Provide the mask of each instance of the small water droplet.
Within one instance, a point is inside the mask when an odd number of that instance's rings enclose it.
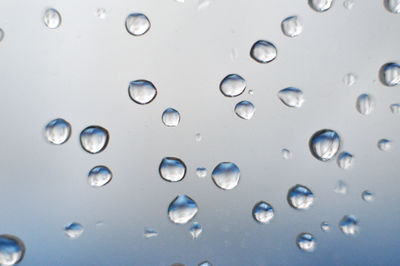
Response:
[[[149,20],[146,15],[139,13],[133,13],[129,15],[128,15],[126,19],[125,24],[127,31],[132,35],[137,36],[141,36],[148,32],[151,26],[151,24]]]
[[[165,180],[169,182],[178,182],[182,180],[185,176],[186,172],[186,166],[183,161],[178,158],[172,157],[166,157],[164,158],[163,158],[160,164],[159,169],[160,176]]]
[[[384,3],[385,6],[388,11],[392,13],[399,14],[400,12],[400,0],[385,0]]]
[[[324,12],[330,9],[333,3],[333,0],[309,0],[308,2],[310,7],[314,10],[318,12]]]
[[[320,226],[322,231],[325,232],[326,232],[330,231],[331,227],[329,223],[327,222],[322,222]]]
[[[231,50],[230,57],[232,61],[236,61],[238,58],[238,49],[236,48],[232,48]]]
[[[375,104],[373,99],[370,95],[366,94],[361,94],[357,99],[356,103],[356,107],[358,112],[363,115],[367,115],[371,114],[374,110]]]
[[[333,130],[328,129],[324,129],[318,131],[311,136],[309,143],[310,151],[315,158],[321,161],[328,161],[334,158],[338,151],[340,147],[340,138],[338,134]]]
[[[395,86],[399,84],[400,84],[400,64],[392,62],[383,65],[380,70],[380,79],[383,84],[387,86]],[[399,9],[400,11],[400,6]]]
[[[71,132],[71,125],[66,121],[63,119],[59,118],[51,121],[46,125],[45,130],[45,137],[47,141],[53,144],[59,145],[64,143],[70,138]]]
[[[194,222],[190,229],[190,233],[193,239],[197,239],[200,235],[201,234],[203,229],[202,230],[202,226],[197,222]]]
[[[238,103],[237,103],[234,110],[237,116],[245,120],[248,120],[252,118],[254,114],[255,110],[255,107],[251,102],[247,101],[242,101]]]
[[[209,0],[198,0],[198,10],[202,10],[206,8],[210,5],[211,1]]]
[[[296,185],[290,189],[289,190],[287,196],[287,200],[290,206],[297,210],[306,210],[310,208],[313,205],[315,197],[311,190],[308,188],[304,186],[300,185]]]
[[[249,95],[254,95],[254,90],[253,89],[249,89],[248,92]]]
[[[295,37],[302,33],[303,27],[303,25],[301,19],[297,16],[292,16],[285,18],[281,23],[281,27],[282,31],[286,36],[291,37]]]
[[[399,115],[400,113],[400,104],[392,104],[391,106],[390,104],[390,109],[392,113],[392,114],[397,115]]]
[[[158,236],[158,232],[154,229],[153,228],[149,228],[145,227],[144,230],[144,237],[147,239],[154,238]]]
[[[208,261],[204,261],[200,263],[199,262],[198,266],[214,266]]]
[[[271,62],[277,57],[277,50],[275,46],[275,45],[270,42],[264,40],[260,40],[256,42],[255,42],[251,48],[250,53],[250,55],[253,59],[259,63],[263,63],[263,64]]]
[[[292,158],[292,152],[289,150],[285,148],[284,147],[281,151],[282,155],[283,158],[287,160]]]
[[[339,167],[345,170],[348,170],[352,168],[354,164],[354,156],[351,154],[347,152],[342,152],[338,155],[337,159],[337,163]]]
[[[312,252],[315,250],[316,246],[316,242],[314,236],[309,233],[303,233],[299,234],[296,240],[296,243],[300,250],[307,252]]]
[[[50,29],[54,29],[58,28],[61,24],[62,19],[60,14],[57,10],[53,8],[48,8],[44,13],[43,20],[45,25]]]
[[[180,113],[176,110],[172,108],[168,108],[163,112],[162,117],[162,121],[166,127],[177,127],[180,121]]]
[[[217,165],[214,169],[212,173],[212,177],[213,181],[217,186],[218,187],[224,190],[229,190],[235,188],[238,184],[240,177],[240,171],[238,167],[234,163],[230,162],[222,162]]]
[[[350,87],[351,86],[355,84],[357,80],[358,79],[356,74],[352,73],[350,73],[346,74],[343,78],[343,82],[345,85]]]
[[[107,146],[109,141],[109,135],[108,131],[104,128],[99,126],[90,126],[86,128],[80,133],[80,142],[83,149],[89,153],[94,154],[102,152]]]
[[[379,149],[379,150],[387,152],[388,151],[392,149],[392,142],[390,140],[386,139],[382,139],[378,141],[378,145],[377,145]]]
[[[5,34],[4,30],[0,28],[0,42],[4,39],[5,35]]]
[[[102,221],[97,221],[95,225],[97,226],[95,227],[100,227],[104,226],[104,222]]]
[[[239,75],[235,74],[228,74],[220,83],[220,90],[224,96],[229,97],[236,97],[242,94],[244,91],[246,87],[246,80]]]
[[[176,197],[170,204],[168,208],[168,216],[170,220],[174,223],[180,224],[184,224],[190,221],[196,215],[198,211],[198,207],[194,200],[193,200],[189,197],[183,194],[181,194]]]
[[[84,229],[82,225],[78,223],[74,222],[64,227],[64,230],[66,234],[69,238],[74,239],[79,238],[84,231]]]
[[[364,201],[370,203],[368,202],[373,202],[375,199],[375,194],[369,191],[370,190],[366,190],[362,192],[362,198]]]
[[[196,142],[200,142],[202,139],[202,135],[199,133],[198,132],[195,136],[195,138]]]
[[[15,236],[6,234],[2,234],[1,236],[0,234],[0,265],[9,266],[17,264],[24,258],[25,250],[25,246],[21,239]]]
[[[286,106],[294,108],[300,108],[303,104],[305,99],[304,98],[302,90],[293,87],[289,87],[284,89],[283,89],[278,92],[278,96],[279,98]]]
[[[88,184],[93,187],[102,187],[109,183],[111,181],[112,177],[112,173],[110,169],[105,166],[96,166],[89,171],[88,178]]]
[[[155,86],[150,81],[144,80],[134,80],[136,81],[131,81],[128,88],[128,92],[130,97],[135,103],[143,105],[152,102],[155,98],[157,94],[157,90]]]
[[[339,227],[342,232],[346,235],[354,235],[358,234],[360,230],[359,227],[359,223],[357,218],[353,215],[345,215],[341,220],[339,223]]]
[[[336,183],[334,190],[335,193],[344,195],[347,194],[347,185],[344,181],[340,180]]]
[[[274,217],[274,211],[273,207],[269,204],[263,201],[262,201],[260,202],[259,202],[253,207],[252,214],[255,221],[259,223],[266,224],[270,222]]]
[[[196,170],[196,173],[199,178],[203,178],[206,177],[207,173],[207,172],[206,168],[202,167],[198,167]]]
[[[343,6],[347,9],[350,10],[354,7],[355,3],[355,1],[353,0],[346,0],[343,2]]]
[[[96,17],[97,17],[101,19],[105,19],[106,17],[106,10],[103,8],[98,8],[95,13]]]
[[[185,0],[175,0],[175,2],[180,3],[184,3]]]

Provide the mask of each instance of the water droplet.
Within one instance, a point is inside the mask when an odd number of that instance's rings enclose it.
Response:
[[[400,84],[400,64],[392,62],[383,65],[380,70],[380,79],[383,84],[387,86],[395,86],[399,84]],[[400,11],[400,3],[399,5],[399,13]]]
[[[158,236],[158,232],[154,229],[145,227],[144,230],[144,237],[147,239],[154,238]]]
[[[208,7],[209,6],[211,1],[209,0],[198,0],[198,10],[202,10]]]
[[[50,8],[45,11],[43,19],[45,25],[50,29],[54,29],[58,28],[61,24],[61,20],[62,21],[60,13],[55,9],[51,8]]]
[[[103,8],[98,8],[95,13],[96,16],[101,19],[105,19],[106,17],[106,10]]]
[[[163,158],[160,164],[159,169],[160,176],[165,180],[169,182],[176,182],[181,181],[184,177],[186,173],[186,166],[183,161],[178,158],[172,157],[166,157],[164,158]]]
[[[234,97],[238,96],[243,93],[246,87],[246,82],[240,75],[234,74],[228,74],[220,83],[220,90],[224,96],[229,97]]]
[[[59,145],[64,143],[70,138],[71,132],[71,125],[66,121],[63,119],[59,118],[51,121],[46,125],[45,130],[45,137],[47,141],[53,144]]]
[[[343,6],[347,9],[350,10],[354,7],[355,3],[355,1],[353,0],[346,0],[343,2]]]
[[[375,194],[369,191],[370,190],[366,190],[362,192],[362,199],[366,202],[373,202],[375,199]]]
[[[80,135],[80,142],[83,149],[89,153],[94,154],[102,152],[107,146],[109,141],[109,135],[108,131],[104,128],[99,126],[90,126],[82,130],[82,131]]]
[[[194,222],[190,229],[190,234],[191,234],[193,239],[197,239],[200,235],[201,234],[203,229],[202,230],[202,226],[197,222]]]
[[[212,173],[212,178],[214,183],[220,188],[224,190],[229,190],[235,188],[238,184],[240,177],[240,171],[238,167],[234,163],[230,162],[222,162],[217,165],[214,169]]]
[[[143,105],[152,102],[155,98],[157,94],[157,90],[155,86],[150,81],[144,80],[134,80],[136,81],[131,81],[128,88],[128,92],[130,97],[135,103]]]
[[[292,158],[292,152],[289,150],[285,148],[281,150],[282,156],[283,158],[287,160]]]
[[[320,226],[322,231],[325,232],[326,232],[330,231],[331,227],[329,223],[325,222],[322,222]]]
[[[346,235],[354,235],[358,234],[360,230],[359,227],[359,223],[357,218],[353,215],[345,215],[341,220],[339,223],[339,227],[342,232]]]
[[[384,3],[384,4],[386,8],[389,12],[397,14],[400,13],[400,0],[385,0]]]
[[[387,152],[388,151],[392,149],[392,142],[390,140],[386,139],[382,139],[378,141],[378,145],[377,145],[380,150],[383,151]]]
[[[168,216],[170,220],[174,223],[180,224],[184,224],[190,221],[196,215],[198,211],[198,207],[196,203],[189,197],[183,194],[181,194],[176,197],[170,204],[168,208]]]
[[[390,109],[393,114],[398,115],[400,114],[400,104],[392,104],[391,106],[390,104]]]
[[[230,57],[232,61],[236,61],[238,58],[238,49],[236,48],[232,48],[231,50]]]
[[[128,15],[126,19],[125,24],[127,30],[131,35],[138,36],[144,35],[150,28],[151,24],[149,20],[146,15],[139,13],[133,13],[129,15]]]
[[[375,105],[373,98],[370,95],[366,94],[361,94],[357,99],[356,103],[356,107],[358,112],[363,115],[368,115],[372,113],[374,109]]]
[[[184,3],[185,0],[175,0],[175,2],[182,3]]]
[[[109,168],[108,168],[105,166],[96,166],[89,171],[88,178],[88,184],[93,187],[101,187],[107,184],[111,181],[112,177],[112,173]]]
[[[309,0],[308,2],[310,7],[314,10],[318,12],[324,12],[330,9],[333,3],[333,0]]]
[[[351,86],[355,84],[358,78],[357,78],[356,74],[352,73],[350,73],[346,74],[343,78],[343,83],[347,86]]]
[[[316,242],[314,237],[309,233],[303,233],[299,234],[296,240],[296,243],[300,250],[307,252],[312,252],[315,250],[316,246]]]
[[[256,61],[259,63],[268,63],[273,61],[277,56],[277,50],[275,46],[270,42],[264,40],[260,40],[256,42],[255,42],[251,48],[250,52],[250,56]]]
[[[196,170],[196,173],[198,177],[202,178],[206,177],[207,173],[207,172],[206,168],[202,167],[198,167]]]
[[[295,108],[299,108],[303,105],[304,101],[304,98],[303,93],[300,89],[292,87],[288,87],[288,88],[283,89],[278,92],[278,96],[279,98],[286,106]]]
[[[254,90],[253,89],[249,89],[248,92],[249,95],[254,95]]]
[[[204,261],[200,263],[199,262],[198,266],[214,266],[208,261]]]
[[[304,186],[300,185],[297,185],[289,189],[287,196],[287,200],[290,206],[298,210],[306,210],[310,208],[313,205],[315,197],[311,190],[308,188]]]
[[[14,265],[18,263],[24,258],[25,250],[25,246],[21,239],[15,236],[6,234],[2,234],[1,236],[0,234],[0,265],[4,265],[7,266]]]
[[[64,230],[66,234],[69,238],[74,239],[79,238],[84,231],[84,229],[82,225],[78,223],[74,222],[70,224],[66,226],[65,226]]]
[[[253,207],[252,213],[254,220],[260,223],[265,224],[269,223],[274,217],[274,211],[273,207],[269,204],[263,201],[259,202]]]
[[[327,161],[332,159],[337,153],[340,147],[340,140],[339,135],[335,131],[328,129],[324,129],[318,131],[311,136],[309,143],[309,147],[312,154],[315,158],[321,161]]]
[[[0,28],[0,42],[4,39],[5,35],[5,34],[4,30]]]
[[[202,135],[199,133],[198,132],[195,136],[195,138],[196,142],[200,142],[202,139]]]
[[[97,221],[95,225],[97,226],[95,227],[100,227],[104,226],[104,222],[102,221]]]
[[[162,117],[162,121],[166,127],[177,127],[180,121],[180,115],[178,111],[172,108],[168,108],[163,112]]]
[[[342,152],[338,155],[337,159],[337,163],[339,167],[343,169],[348,170],[352,168],[354,164],[354,156],[351,154],[347,152]]]
[[[282,21],[281,26],[282,31],[286,36],[291,37],[295,37],[302,33],[303,27],[303,26],[302,22],[300,18],[296,16],[291,16],[286,18]]]
[[[334,191],[335,193],[339,194],[343,194],[343,195],[347,194],[347,185],[344,181],[340,180],[339,180],[335,186]]]
[[[251,102],[247,101],[242,101],[238,103],[237,103],[234,110],[237,116],[245,120],[248,120],[252,118],[254,114],[255,110],[255,107]]]

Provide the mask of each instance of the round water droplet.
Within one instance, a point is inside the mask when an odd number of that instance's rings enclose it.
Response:
[[[96,16],[101,19],[105,19],[106,17],[106,10],[103,8],[98,8],[95,13]]]
[[[392,104],[391,106],[390,104],[390,109],[393,114],[395,115],[399,115],[400,113],[400,104]]]
[[[384,3],[384,4],[386,8],[389,12],[397,14],[400,13],[400,0],[385,0]]]
[[[309,0],[308,2],[310,7],[314,10],[318,12],[324,12],[330,9],[333,3],[333,0]]]
[[[155,229],[151,228],[146,228],[148,227],[144,228],[144,237],[147,239],[154,238],[158,236],[158,232]]]
[[[339,227],[342,232],[346,235],[354,235],[358,234],[360,230],[359,227],[359,223],[357,218],[353,215],[345,215],[341,220],[339,223]]]
[[[196,170],[196,173],[198,177],[202,178],[206,177],[207,173],[207,172],[206,168],[202,167],[198,167]]]
[[[90,126],[82,130],[82,131],[80,135],[80,142],[83,149],[89,153],[94,154],[101,152],[107,147],[109,140],[109,135],[108,131],[104,128],[99,126]]]
[[[286,106],[295,108],[299,108],[303,105],[304,101],[304,98],[303,93],[300,89],[292,87],[288,87],[288,88],[283,89],[278,92],[278,96],[279,98]]]
[[[204,261],[200,263],[199,262],[198,266],[214,266],[208,261]]]
[[[292,158],[292,152],[289,150],[285,148],[281,150],[282,156],[283,158],[287,160]]]
[[[355,3],[355,1],[353,0],[346,0],[343,2],[343,6],[347,9],[350,10],[354,7]]]
[[[291,37],[295,37],[302,33],[303,27],[303,25],[301,19],[297,16],[292,16],[285,18],[281,23],[281,27],[282,31],[286,36]]]
[[[78,223],[74,222],[64,227],[64,230],[66,234],[69,238],[74,239],[79,238],[84,231],[84,229],[82,225]]]
[[[369,191],[370,190],[366,190],[362,192],[362,199],[366,202],[373,202],[375,199],[375,194]]]
[[[255,107],[251,102],[247,101],[242,101],[238,103],[237,103],[234,110],[237,116],[245,120],[248,120],[252,118],[254,114],[255,110]]]
[[[144,80],[134,80],[136,81],[131,81],[128,88],[128,92],[130,97],[135,103],[143,105],[152,102],[155,98],[157,94],[157,90],[155,86],[150,81]]]
[[[238,167],[234,163],[230,162],[222,162],[217,165],[214,169],[212,173],[212,178],[214,183],[220,188],[224,190],[229,190],[235,188],[238,184],[240,177],[240,171]]]
[[[89,171],[88,178],[88,184],[93,187],[101,187],[107,184],[111,181],[112,177],[112,173],[109,168],[108,168],[105,166],[96,166]]]
[[[296,240],[296,243],[300,250],[307,252],[312,252],[315,250],[316,246],[316,242],[314,237],[309,233],[303,233],[299,234]]]
[[[46,125],[45,130],[45,137],[47,141],[53,144],[59,145],[64,143],[70,138],[71,132],[71,125],[66,121],[63,119],[59,118],[51,121]]]
[[[25,246],[23,242],[18,237],[11,235],[6,234],[2,234],[1,236],[0,234],[0,265],[8,266],[17,264],[18,263],[23,259],[25,252]]]
[[[168,108],[163,112],[162,117],[162,121],[166,127],[177,127],[180,121],[180,115],[178,111],[172,108]]]
[[[337,163],[339,167],[343,169],[348,170],[352,168],[354,164],[354,156],[351,154],[347,152],[343,152],[339,154],[337,158]]]
[[[325,222],[322,222],[320,226],[322,231],[325,232],[326,232],[330,231],[331,227],[329,223]]]
[[[387,152],[388,151],[392,149],[392,142],[390,140],[386,139],[382,139],[378,141],[378,145],[377,145],[379,149],[379,150]]]
[[[343,83],[347,86],[351,86],[355,84],[357,80],[357,78],[356,74],[352,73],[350,73],[346,74],[343,78]]]
[[[277,56],[277,50],[275,46],[270,42],[262,40],[258,40],[260,41],[255,42],[251,48],[250,52],[250,56],[256,61],[259,63],[268,63],[273,61]]]
[[[184,177],[186,173],[186,166],[183,161],[177,158],[173,157],[166,157],[164,158],[163,158],[160,164],[159,169],[160,176],[165,180],[169,182],[176,182],[181,181]]]
[[[125,24],[127,30],[131,35],[138,36],[144,35],[150,29],[151,25],[150,21],[149,20],[146,15],[139,13],[133,13],[129,15],[128,15],[126,19]]]
[[[324,129],[318,131],[311,136],[309,143],[309,147],[312,154],[315,158],[321,161],[327,161],[333,159],[337,153],[340,147],[340,140],[339,135],[335,131],[328,129]]]
[[[5,34],[4,30],[0,28],[0,42],[4,39],[5,35]]]
[[[168,208],[168,216],[170,220],[174,223],[180,224],[184,224],[190,221],[196,215],[198,211],[198,207],[194,200],[187,196],[182,194],[183,195],[178,195],[170,204]]]
[[[399,84],[400,84],[400,64],[392,62],[383,65],[380,70],[380,79],[383,84],[387,86],[395,86]]]
[[[357,98],[356,105],[357,110],[360,114],[364,115],[368,115],[372,113],[374,109],[375,105],[373,98],[369,95],[367,94],[362,94]]]
[[[200,235],[201,234],[203,229],[202,230],[202,226],[197,222],[194,222],[190,229],[190,234],[191,234],[193,239],[197,239]]]
[[[308,188],[304,186],[300,185],[297,185],[289,189],[287,196],[287,200],[290,206],[298,210],[306,210],[310,208],[313,205],[315,197],[311,190]]]
[[[234,97],[238,96],[243,93],[246,87],[246,81],[240,75],[234,74],[228,74],[220,83],[220,90],[224,96],[229,97]]]
[[[347,185],[344,181],[340,180],[339,180],[335,186],[334,191],[335,193],[339,194],[343,194],[343,195],[347,194]]]
[[[202,139],[202,135],[199,133],[198,132],[195,136],[195,138],[196,142],[200,142]]]
[[[51,8],[50,8],[45,11],[43,19],[45,25],[50,29],[54,29],[58,28],[61,24],[61,20],[62,21],[60,13],[55,9]]]
[[[249,89],[248,92],[249,95],[254,95],[254,90],[253,89]]]
[[[274,217],[274,210],[272,206],[267,203],[263,201],[262,201],[260,202],[259,202],[253,207],[252,214],[255,221],[259,223],[266,224],[270,222]]]

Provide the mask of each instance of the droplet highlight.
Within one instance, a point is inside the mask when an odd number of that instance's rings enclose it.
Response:
[[[198,222],[194,222],[190,229],[190,233],[193,239],[197,239],[199,237],[203,230],[201,225]]]
[[[298,210],[306,210],[310,208],[313,205],[315,197],[311,190],[308,188],[304,186],[300,185],[297,185],[289,189],[287,196],[287,200],[290,206],[295,209]]]
[[[198,211],[198,207],[194,200],[193,200],[189,197],[183,194],[182,195],[178,195],[170,204],[168,208],[168,216],[170,220],[174,223],[179,224],[184,224],[188,222],[192,219],[194,218]]]
[[[172,157],[166,157],[162,159],[162,160],[159,167],[159,173],[161,177],[165,180],[169,182],[178,182],[182,180],[185,176],[186,172],[186,166],[182,160],[178,158]]]
[[[112,173],[110,169],[105,166],[96,166],[89,171],[88,178],[88,184],[93,187],[102,187],[109,183],[112,179]]]
[[[141,13],[133,13],[129,15],[128,15],[125,22],[126,29],[131,35],[136,36],[141,36],[148,32],[151,26],[151,24],[147,16]]]
[[[49,142],[53,144],[59,145],[64,143],[70,138],[71,132],[71,126],[68,122],[63,119],[59,118],[58,118],[51,121],[46,125],[44,135],[45,133],[45,139]]]
[[[256,42],[255,42],[251,48],[250,53],[251,58],[253,58],[256,62],[264,64],[272,62],[277,56],[277,50],[275,46],[275,45],[270,42],[264,40],[260,40]]]
[[[333,130],[329,129],[324,129],[318,131],[311,136],[309,143],[309,147],[312,154],[315,158],[321,161],[328,161],[334,158],[339,150],[340,146],[340,138],[337,132]]]
[[[237,74],[228,74],[220,83],[220,90],[224,96],[229,97],[236,97],[242,94],[246,88],[246,82],[244,78]]]
[[[339,223],[339,227],[342,232],[346,235],[351,236],[357,235],[358,234],[360,230],[359,226],[359,222],[357,218],[353,215],[345,215],[341,220]]]
[[[157,94],[157,90],[155,86],[150,81],[144,80],[134,80],[136,81],[131,81],[128,88],[128,92],[131,99],[136,103],[142,105],[148,104],[154,100]]]
[[[25,252],[25,246],[21,239],[15,236],[6,234],[2,234],[1,236],[0,234],[0,265],[6,265],[8,266],[17,264],[24,258]]]
[[[237,116],[245,120],[250,120],[253,116],[255,112],[255,106],[249,101],[242,101],[238,103],[237,103],[234,109],[235,112]]]
[[[56,9],[52,8],[48,8],[44,13],[43,20],[46,27],[50,29],[54,29],[58,28],[61,24],[61,16],[59,12]]]
[[[70,224],[66,226],[65,226],[64,230],[66,235],[70,238],[73,239],[79,238],[82,234],[84,231],[84,229],[82,225],[78,223],[74,222]]]
[[[177,127],[180,121],[180,113],[176,110],[172,108],[168,108],[163,112],[162,117],[162,121],[165,126],[170,127]]]
[[[273,207],[269,204],[266,202],[262,201],[260,202],[259,202],[253,207],[252,214],[255,221],[262,224],[266,224],[270,222],[274,217],[275,216]]]
[[[286,106],[294,108],[300,108],[303,104],[305,99],[302,90],[293,87],[290,87],[283,89],[278,92],[278,96],[279,98]]]
[[[297,36],[301,34],[303,29],[303,25],[301,19],[297,16],[292,16],[285,18],[281,23],[281,27],[283,34],[287,36],[292,38]]]
[[[305,252],[312,252],[315,250],[316,246],[316,242],[314,236],[309,233],[303,233],[299,234],[296,240],[296,243],[299,249]]]
[[[238,167],[234,163],[230,162],[222,162],[217,165],[214,169],[212,173],[212,179],[216,186],[224,190],[230,190],[236,187],[238,184],[240,177],[240,171]]]
[[[92,154],[96,154],[101,152],[107,147],[109,140],[109,135],[108,131],[104,128],[99,126],[90,126],[86,128],[80,133],[80,142],[83,149],[87,152]]]

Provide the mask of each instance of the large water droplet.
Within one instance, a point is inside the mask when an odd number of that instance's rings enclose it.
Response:
[[[155,98],[157,94],[157,90],[155,86],[150,81],[144,80],[134,80],[136,81],[131,81],[128,88],[128,92],[130,97],[134,102],[142,105],[147,104],[153,101]]]
[[[374,109],[375,105],[373,98],[370,95],[366,94],[361,94],[357,99],[356,103],[356,107],[359,113],[363,115],[368,115],[372,113]]]
[[[340,180],[336,183],[334,190],[335,193],[344,195],[347,194],[347,185],[344,181]]]
[[[274,211],[273,207],[269,204],[263,201],[256,203],[255,206],[253,208],[252,213],[254,220],[260,223],[265,224],[269,223],[274,217]]]
[[[128,15],[126,19],[125,24],[127,30],[131,35],[138,36],[144,35],[150,28],[151,24],[149,20],[146,15],[139,13],[133,13],[129,15]]]
[[[159,172],[161,177],[165,180],[171,182],[176,182],[181,181],[184,177],[186,173],[186,166],[183,161],[177,158],[173,157],[166,157],[164,158],[163,158],[159,166]]]
[[[64,227],[64,230],[66,234],[69,238],[74,239],[79,238],[84,231],[84,229],[82,225],[78,223],[74,222]]]
[[[400,64],[392,62],[383,65],[380,70],[380,79],[383,84],[387,86],[395,86],[399,84],[400,84]]]
[[[144,230],[144,237],[147,239],[154,238],[158,236],[158,232],[154,229],[153,228],[149,228],[145,227]]]
[[[396,14],[400,13],[400,0],[385,0],[384,3],[385,6],[387,10],[391,12],[391,13],[395,13]]]
[[[355,84],[357,80],[357,75],[353,73],[350,73],[346,74],[343,78],[343,83],[347,86],[351,86]]]
[[[296,108],[300,108],[304,102],[304,98],[303,93],[300,89],[292,87],[288,87],[288,88],[283,89],[278,92],[278,96],[279,98],[286,106]]]
[[[58,28],[61,24],[61,20],[62,21],[60,13],[55,9],[51,8],[50,8],[46,10],[43,17],[44,24],[50,29],[54,29]]]
[[[330,9],[333,3],[333,0],[309,0],[308,2],[310,7],[314,10],[318,12],[324,12]]]
[[[5,35],[5,34],[4,30],[0,28],[0,42],[4,39]]]
[[[297,16],[291,16],[286,18],[282,21],[281,26],[282,31],[286,36],[291,37],[295,37],[302,33],[303,27],[303,25],[301,19]]]
[[[320,226],[322,231],[325,232],[326,232],[330,231],[331,227],[329,223],[327,222],[322,222]]]
[[[251,48],[250,52],[250,56],[256,61],[260,63],[268,63],[273,61],[277,56],[277,50],[275,46],[270,42],[262,40],[258,40],[260,41],[255,42]]]
[[[298,210],[306,210],[310,208],[313,205],[315,197],[311,190],[308,188],[304,186],[300,185],[297,185],[289,189],[287,196],[287,200],[290,206]]]
[[[71,125],[66,121],[63,119],[59,118],[51,121],[46,125],[45,130],[45,137],[47,141],[53,144],[59,145],[64,143],[70,138],[71,132]]]
[[[207,173],[207,172],[206,168],[202,167],[198,167],[196,170],[196,173],[199,178],[203,178],[206,177]]]
[[[311,136],[309,143],[309,147],[312,154],[315,158],[321,161],[327,161],[332,159],[337,153],[340,147],[340,140],[339,135],[335,131],[328,129],[324,129],[318,131]]]
[[[107,184],[111,181],[112,177],[112,173],[109,168],[108,168],[105,166],[96,166],[89,171],[88,178],[88,184],[93,187],[101,187]]]
[[[168,108],[163,112],[162,117],[162,121],[166,127],[177,127],[180,121],[180,115],[178,111],[172,108]]]
[[[106,10],[103,8],[98,8],[95,13],[96,16],[101,19],[105,19],[106,17]]]
[[[248,120],[252,118],[255,112],[255,107],[251,102],[247,101],[240,101],[242,102],[237,103],[234,110],[237,116],[243,119]]]
[[[312,252],[315,250],[316,246],[316,242],[314,237],[309,233],[303,233],[299,234],[296,240],[296,243],[300,250],[307,252]]]
[[[194,222],[190,229],[190,233],[193,239],[197,239],[200,235],[201,234],[203,229],[202,230],[202,226],[197,222]]]
[[[196,215],[198,211],[198,207],[194,200],[187,196],[182,194],[183,195],[178,195],[170,204],[168,208],[168,216],[170,220],[174,223],[180,224],[184,224],[188,222]]]
[[[369,191],[370,190],[365,190],[364,192],[363,190],[361,197],[362,195],[362,199],[366,202],[373,202],[375,199],[375,194]]]
[[[282,156],[283,158],[287,160],[292,158],[292,152],[289,150],[285,148],[281,150]]]
[[[347,152],[342,152],[338,155],[337,159],[337,163],[339,167],[343,169],[348,170],[352,168],[354,164],[354,156],[351,154]]]
[[[358,234],[360,230],[359,227],[359,223],[357,218],[353,215],[345,215],[341,220],[339,223],[339,227],[342,232],[346,235],[354,235]]]
[[[388,151],[392,149],[392,142],[390,140],[386,139],[382,139],[380,140],[379,140],[377,145],[379,149],[379,150],[387,152]]]
[[[234,97],[238,96],[243,93],[246,87],[246,81],[240,75],[234,74],[228,74],[220,83],[220,90],[224,96],[229,97]]]
[[[200,263],[199,262],[198,266],[214,266],[208,261],[204,261]]]
[[[392,104],[390,105],[390,109],[392,113],[392,114],[397,115],[399,115],[400,113],[400,104],[396,103],[397,104]]]
[[[89,153],[94,154],[101,152],[107,147],[109,140],[109,135],[108,131],[104,128],[99,126],[89,126],[82,131],[80,135],[80,142],[83,149]]]
[[[214,169],[212,173],[212,178],[214,183],[220,188],[224,190],[229,190],[235,188],[238,184],[240,177],[240,171],[238,167],[234,163],[230,162],[222,162],[217,165]]]
[[[6,234],[2,234],[1,236],[0,234],[0,265],[11,266],[9,265],[14,265],[18,263],[23,259],[25,252],[25,246],[21,239],[15,236]]]

